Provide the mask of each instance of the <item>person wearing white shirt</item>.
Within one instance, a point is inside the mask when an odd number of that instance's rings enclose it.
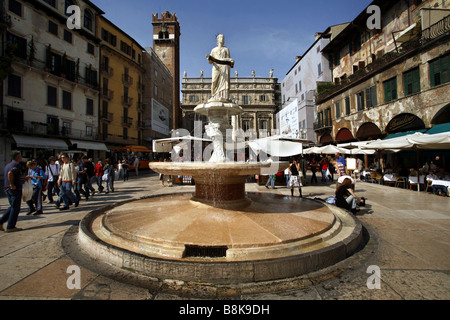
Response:
[[[52,157],[49,158],[49,162],[50,162],[46,167],[45,173],[48,178],[47,195],[48,199],[48,203],[53,203],[53,196],[54,194],[58,195],[60,191],[58,187],[57,183],[60,173],[60,167],[59,163],[56,162],[56,158],[52,156]]]

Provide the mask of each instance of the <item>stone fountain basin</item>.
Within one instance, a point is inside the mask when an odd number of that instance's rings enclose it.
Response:
[[[263,174],[262,169],[266,169],[271,167],[276,168],[278,172],[283,171],[289,166],[289,162],[259,162],[255,163],[251,162],[250,163],[230,162],[215,163],[205,162],[154,162],[149,164],[150,169],[156,172],[166,175],[180,175],[197,177],[201,177],[206,175],[215,176],[242,176]]]

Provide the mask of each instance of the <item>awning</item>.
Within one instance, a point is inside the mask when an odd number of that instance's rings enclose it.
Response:
[[[70,140],[71,144],[74,145],[76,144],[77,145],[77,149],[84,150],[91,150],[106,151],[108,152],[109,150],[104,143],[98,142],[89,141],[75,140]]]
[[[58,139],[44,138],[40,137],[32,136],[12,135],[12,136],[16,143],[18,147],[29,148],[35,148],[51,150],[68,150],[68,146],[66,142],[62,140]]]
[[[306,140],[288,137],[278,135],[259,139],[251,141],[248,143],[250,147],[254,153],[258,154],[262,151],[272,156],[279,157],[288,157],[303,154],[303,143],[310,143],[310,141]]]
[[[446,132],[450,132],[450,123],[442,123],[444,124],[439,124],[434,126],[425,133],[429,134],[434,134]]]
[[[388,136],[383,139],[383,140],[387,140],[395,138],[403,137],[409,135],[419,132],[420,133],[424,133],[428,130],[426,129],[420,129],[422,130],[417,130],[404,132],[400,132],[388,135]]]

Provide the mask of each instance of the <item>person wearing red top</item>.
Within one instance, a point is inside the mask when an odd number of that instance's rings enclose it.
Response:
[[[328,183],[327,169],[328,170],[329,163],[327,157],[323,157],[323,158],[320,163],[321,166],[322,180],[320,181]]]
[[[102,185],[102,178],[104,174],[103,165],[101,160],[99,160],[94,169],[94,172],[97,180],[98,190],[100,194],[102,192],[104,188]]]

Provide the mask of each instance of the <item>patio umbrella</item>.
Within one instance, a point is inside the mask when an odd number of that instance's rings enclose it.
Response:
[[[337,153],[346,154],[350,154],[350,150],[348,149],[342,148],[332,145],[326,145],[326,146],[319,148],[318,153],[327,154],[333,154]]]
[[[282,136],[278,135],[255,140],[249,142],[248,144],[251,149],[257,154],[258,154],[262,151],[272,156],[279,157],[286,157],[295,156],[303,153],[303,143],[309,143],[310,141],[299,139]]]
[[[174,146],[180,144],[180,143],[190,141],[188,142],[195,141],[204,141],[209,142],[213,141],[211,139],[207,139],[190,136],[184,136],[182,137],[177,137],[154,140],[153,141],[153,151],[156,152],[171,152]]]

